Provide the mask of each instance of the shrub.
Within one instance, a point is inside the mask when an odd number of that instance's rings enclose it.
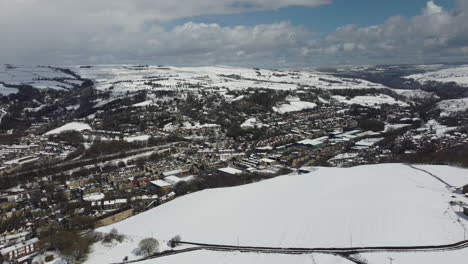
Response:
[[[54,258],[54,255],[46,255],[45,258],[46,263],[47,262],[52,262],[50,261],[54,260],[55,256]]]
[[[172,248],[174,248],[178,246],[180,241],[181,241],[181,239],[180,235],[176,235],[176,236],[172,238],[172,239],[168,241],[167,245]]]
[[[139,247],[141,251],[141,253],[145,255],[146,256],[148,256],[155,252],[157,252],[159,247],[159,241],[153,238],[145,238],[139,242]]]
[[[111,243],[115,240],[119,242],[120,243],[124,240],[125,236],[121,234],[119,234],[117,230],[114,227],[110,232],[104,235],[102,240],[104,244],[105,243]]]

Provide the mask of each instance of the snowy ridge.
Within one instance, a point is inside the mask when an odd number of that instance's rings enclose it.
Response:
[[[434,71],[430,71],[425,73],[419,74],[415,74],[403,77],[409,79],[413,79],[418,82],[423,83],[430,81],[435,81],[445,83],[450,82],[454,82],[460,85],[468,87],[468,65],[460,65],[462,66],[451,67],[446,69],[442,69]]]
[[[86,130],[92,130],[92,129],[88,124],[80,122],[70,122],[72,123],[68,123],[60,127],[50,131],[45,134],[46,135],[60,134],[61,132],[68,131],[78,131],[80,132]]]
[[[204,88],[223,88],[236,89],[259,88],[289,90],[294,90],[301,86],[308,86],[313,88],[330,89],[378,88],[385,88],[385,86],[359,79],[339,78],[332,75],[316,71],[269,70],[220,66],[192,67],[135,66],[129,65],[102,65],[88,68],[79,67],[75,69],[81,75],[86,78],[96,80],[98,89],[103,90],[113,87],[113,91],[114,95],[122,95],[127,91],[133,91],[150,89],[157,90],[165,90],[173,88],[183,88],[187,89],[191,87]],[[150,81],[154,84],[160,85],[158,87],[152,87],[147,83]]]
[[[0,65],[0,82],[5,84],[14,85],[29,85],[41,89],[56,89],[58,90],[71,89],[76,85],[80,85],[84,82],[78,79],[74,76],[48,66],[38,66]],[[7,88],[0,84],[0,94],[6,95],[10,93],[16,93],[18,89],[11,88]]]

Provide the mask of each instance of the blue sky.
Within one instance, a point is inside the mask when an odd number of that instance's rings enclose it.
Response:
[[[390,17],[400,15],[408,18],[418,15],[425,6],[426,8],[427,0],[333,0],[332,3],[315,7],[291,6],[274,10],[251,12],[223,15],[205,15],[192,17],[188,17],[172,21],[165,26],[169,28],[189,22],[204,23],[214,23],[224,26],[246,25],[251,26],[259,24],[269,24],[282,21],[288,21],[295,25],[302,25],[319,34],[328,33],[335,30],[338,27],[350,24],[354,24],[362,27],[380,24]],[[453,9],[454,5],[453,0],[440,0],[434,2],[448,10]]]
[[[173,0],[57,0],[23,1],[0,0],[0,33],[2,40],[0,47],[0,62],[16,64],[92,64],[134,63],[180,65],[226,65],[273,68],[352,64],[434,63],[468,61],[468,0]]]

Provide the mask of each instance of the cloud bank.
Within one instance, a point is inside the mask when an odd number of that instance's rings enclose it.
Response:
[[[458,0],[455,10],[445,10],[432,1],[415,17],[407,18],[397,16],[389,18],[382,24],[368,27],[358,27],[354,25],[346,25],[325,36],[317,37],[305,27],[283,22],[261,25],[224,27],[217,24],[188,23],[167,29],[164,24],[176,19],[209,14],[228,14],[264,10],[271,10],[293,5],[313,7],[331,3],[331,0],[200,0],[196,1],[186,0],[173,1],[161,0],[93,0],[0,0],[0,60],[4,63],[39,64],[94,64],[117,63],[142,63],[184,65],[224,64],[266,67],[289,67],[314,65],[429,62],[466,60],[468,55],[468,5],[466,1]]]

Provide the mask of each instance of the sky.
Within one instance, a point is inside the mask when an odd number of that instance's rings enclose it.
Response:
[[[39,0],[0,0],[0,63],[45,65],[98,64],[159,64],[183,66],[222,65],[275,68],[341,65],[420,63],[468,62],[468,0],[255,0]]]

